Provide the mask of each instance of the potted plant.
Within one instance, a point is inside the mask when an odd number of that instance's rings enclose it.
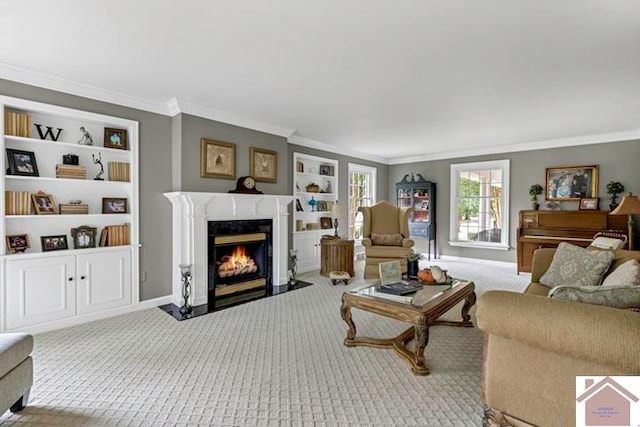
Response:
[[[424,258],[423,254],[412,249],[411,253],[407,255],[407,274],[408,278],[412,279],[416,279],[418,274],[419,268],[419,260]]]
[[[624,185],[619,182],[610,181],[606,186],[607,193],[609,194],[611,202],[609,206],[612,211],[616,208],[618,204],[617,204],[616,200],[618,194],[623,193],[625,189]]]
[[[537,198],[539,195],[543,194],[544,190],[544,189],[541,185],[537,184],[532,184],[529,189],[529,193],[531,197],[531,199],[533,210],[538,210],[539,208],[539,204]]]

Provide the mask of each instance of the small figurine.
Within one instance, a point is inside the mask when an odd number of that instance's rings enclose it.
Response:
[[[80,127],[79,129],[82,135],[80,140],[78,140],[78,144],[81,145],[89,145],[89,146],[93,145],[93,140],[91,135],[84,127]]]
[[[328,193],[332,193],[332,185],[330,180],[327,180],[327,184],[325,192]]]
[[[313,196],[312,196],[308,203],[311,207],[311,211],[313,212],[316,211],[316,207],[317,201],[315,200]]]
[[[92,154],[93,163],[95,164],[99,164],[101,169],[94,179],[95,180],[104,180],[104,179],[100,177],[104,174],[104,168],[101,159],[101,153],[98,153],[98,159],[96,159],[95,154]]]

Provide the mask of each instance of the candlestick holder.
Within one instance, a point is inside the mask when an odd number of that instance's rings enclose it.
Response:
[[[191,279],[192,277],[191,272],[192,264],[181,264],[179,265],[181,272],[182,290],[183,304],[178,311],[184,316],[192,312],[193,308],[189,303],[189,298],[191,294]]]

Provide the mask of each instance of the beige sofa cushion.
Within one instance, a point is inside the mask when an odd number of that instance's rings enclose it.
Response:
[[[640,264],[636,259],[625,262],[605,277],[602,286],[606,287],[613,286],[631,286],[640,285]]]
[[[371,241],[373,245],[388,246],[402,246],[403,240],[403,236],[399,233],[388,234],[384,234],[372,233],[371,236]]]
[[[593,286],[580,286],[576,287],[570,286],[559,286],[554,288],[549,292],[549,296],[554,299],[606,306],[610,307],[623,309],[640,307],[640,287],[632,286],[613,286],[609,287]]]

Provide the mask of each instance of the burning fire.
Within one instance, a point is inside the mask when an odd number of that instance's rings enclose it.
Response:
[[[220,264],[218,268],[218,273],[221,278],[237,275],[256,272],[258,267],[253,259],[247,254],[247,249],[243,246],[236,246],[232,255],[223,256]]]

